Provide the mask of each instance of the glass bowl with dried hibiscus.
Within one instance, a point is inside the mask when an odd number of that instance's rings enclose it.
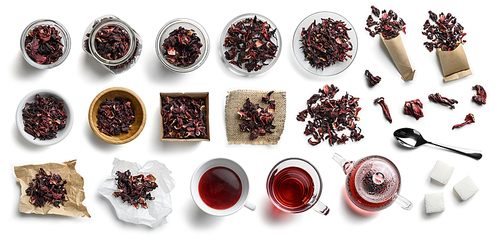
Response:
[[[277,26],[270,20],[262,15],[250,13],[238,16],[231,20],[224,28],[220,37],[220,53],[223,63],[232,71],[239,75],[246,76],[253,76],[261,74],[269,70],[277,61],[281,52],[282,40]]]
[[[19,132],[26,140],[33,144],[44,146],[56,144],[64,139],[69,133],[73,125],[74,117],[73,110],[68,100],[60,94],[54,91],[46,89],[39,89],[28,93],[19,103],[16,113],[16,121]]]
[[[166,23],[160,30],[157,36],[155,44],[156,54],[161,63],[167,68],[175,72],[179,72],[183,73],[193,71],[199,68],[205,62],[208,57],[210,49],[210,45],[208,33],[205,30],[199,23],[191,19],[179,18]]]
[[[146,123],[146,108],[142,100],[136,93],[129,89],[121,87],[112,87],[103,91],[96,96],[90,105],[88,117],[90,126],[94,133],[102,140],[111,144],[122,144],[130,142],[140,135]]]
[[[69,33],[63,25],[56,21],[48,19],[40,19],[29,24],[24,30],[21,36],[20,43],[21,51],[24,58],[31,66],[40,69],[49,69],[57,66],[63,63],[69,54],[71,47],[71,41]]]
[[[313,74],[321,76],[332,76],[340,73],[347,69],[353,61],[356,55],[358,47],[358,42],[356,32],[350,22],[342,16],[336,13],[323,11],[325,12],[318,12],[308,16],[300,22],[295,31],[293,37],[292,46],[295,57],[298,63],[307,71]]]

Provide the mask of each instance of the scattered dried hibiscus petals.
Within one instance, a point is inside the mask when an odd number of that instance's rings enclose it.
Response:
[[[482,105],[486,104],[486,100],[487,96],[485,89],[480,85],[476,85],[472,88],[478,92],[472,98],[477,104]]]
[[[456,128],[459,128],[471,123],[475,123],[475,119],[473,114],[472,113],[468,113],[470,114],[467,114],[464,120],[465,120],[465,122],[458,124],[454,125],[452,128],[452,130]]]
[[[450,106],[451,109],[455,109],[454,103],[455,105],[456,103],[457,105],[458,101],[454,99],[450,99],[446,97],[441,96],[439,93],[434,93],[436,94],[430,94],[428,97],[430,101],[437,103],[439,103],[446,106]]]
[[[425,21],[422,34],[426,36],[429,41],[428,42],[424,42],[424,46],[431,52],[434,48],[438,48],[444,51],[451,51],[458,47],[458,45],[463,44],[467,41],[462,38],[467,34],[463,32],[464,28],[461,24],[457,22],[456,18],[450,13],[446,14],[440,13],[439,17],[433,12],[429,10],[429,18],[436,24],[433,24],[428,20]]]
[[[179,28],[169,33],[169,37],[166,38],[162,46],[165,51],[164,58],[170,63],[175,66],[182,67],[186,67],[191,65],[194,63],[201,53],[200,49],[203,45],[200,39],[197,35],[194,30],[188,30],[180,26]]]
[[[54,27],[47,25],[40,25],[29,31],[24,43],[26,53],[32,60],[39,64],[50,64],[56,62],[63,54],[63,50],[64,46],[61,42],[61,37],[58,30]]]
[[[377,84],[381,81],[381,77],[379,76],[373,76],[372,74],[369,70],[365,70],[365,76],[368,80],[371,87],[375,86]]]
[[[128,170],[124,172],[117,171],[116,176],[117,186],[118,192],[113,192],[114,197],[120,197],[125,202],[127,202],[137,208],[142,207],[148,210],[147,200],[154,200],[150,192],[157,188],[156,178],[150,174],[145,177],[141,174],[136,176],[132,176],[130,171]]]
[[[423,106],[422,102],[418,99],[415,100],[407,101],[406,101],[404,105],[404,114],[406,114],[412,116],[417,120],[418,120],[422,117],[424,117],[423,110],[422,112]]]
[[[301,34],[301,48],[304,54],[305,60],[309,62],[310,66],[317,69],[323,69],[338,62],[346,61],[353,56],[347,53],[353,49],[348,32],[350,30],[343,21],[328,18],[326,19],[322,19],[321,23],[317,24],[315,19],[307,29],[303,28]]]
[[[262,96],[262,102],[269,103],[268,107],[264,109],[257,104],[252,103],[248,97],[244,104],[242,109],[237,112],[239,115],[241,120],[245,121],[239,125],[240,130],[244,132],[250,132],[250,139],[252,140],[256,139],[260,136],[273,133],[271,130],[275,128],[275,125],[272,124],[275,118],[274,113],[276,108],[276,104],[274,100],[270,100],[270,96],[275,91],[272,91]]]
[[[223,46],[226,47],[230,47],[230,49],[224,52],[225,59],[229,61],[229,63],[237,66],[240,68],[245,68],[248,72],[260,70],[263,66],[268,65],[265,61],[274,59],[278,50],[278,46],[271,40],[275,37],[276,29],[272,29],[267,21],[263,21],[254,16],[254,18],[248,18],[231,25],[228,29],[227,34]]]
[[[398,15],[392,10],[387,11],[383,10],[382,12],[377,8],[375,6],[371,6],[372,11],[371,13],[372,15],[369,15],[366,21],[366,25],[365,29],[369,32],[370,36],[375,37],[375,35],[380,34],[386,39],[390,39],[394,38],[398,36],[400,31],[403,31],[406,35],[406,24],[402,18],[398,19]],[[378,21],[374,20],[372,16],[373,15],[378,18]]]
[[[168,96],[162,97],[162,110],[161,110],[163,129],[163,138],[177,138],[181,139],[192,138],[207,138],[206,113],[206,101],[202,98],[198,99],[194,99],[190,97],[179,97],[173,98]]]
[[[122,133],[128,133],[132,125],[135,121],[135,115],[134,110],[129,100],[124,100],[119,97],[117,97],[112,100],[107,100],[101,103],[98,109],[98,112],[96,116],[97,120],[97,126],[99,131],[109,136],[116,136]]]
[[[358,141],[365,137],[361,134],[361,130],[355,122],[360,120],[358,114],[361,109],[358,105],[359,98],[351,96],[347,93],[338,100],[334,99],[335,96],[339,89],[333,85],[325,85],[323,88],[319,89],[319,93],[312,95],[307,101],[307,109],[300,112],[297,116],[298,121],[306,122],[307,117],[310,116],[312,118],[307,123],[304,133],[307,136],[312,135],[313,137],[308,139],[309,144],[316,145],[322,141],[327,140],[331,147],[336,144],[345,144],[349,138],[353,141]],[[342,132],[347,129],[350,133],[349,137],[345,134],[348,132]]]
[[[56,137],[58,131],[65,128],[67,117],[63,102],[59,101],[52,96],[47,97],[43,97],[38,94],[37,93],[35,102],[30,103],[26,103],[22,113],[24,127],[24,131],[33,136],[35,140],[37,137],[41,140],[51,139]]]
[[[67,182],[61,178],[60,174],[52,174],[48,175],[43,168],[40,168],[38,174],[36,174],[34,179],[29,183],[29,187],[25,191],[30,198],[29,202],[37,207],[42,207],[48,203],[53,205],[59,208],[61,204],[63,205],[65,201],[68,201],[66,197],[67,192],[64,186]]]

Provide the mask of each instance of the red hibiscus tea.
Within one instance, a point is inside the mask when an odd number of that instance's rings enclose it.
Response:
[[[238,175],[232,170],[226,167],[218,166],[210,169],[205,172],[200,179],[198,186],[199,195],[205,204],[210,207],[214,209],[222,210],[230,208],[236,204],[240,198],[242,193],[242,184],[240,179]]]
[[[277,173],[270,181],[270,187],[271,191],[270,196],[273,202],[283,206],[287,209],[299,209],[306,208],[314,192],[314,185],[312,177],[304,169],[297,167],[287,167]]]

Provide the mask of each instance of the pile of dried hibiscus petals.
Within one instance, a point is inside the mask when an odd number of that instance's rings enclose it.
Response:
[[[51,139],[56,137],[58,131],[66,127],[67,117],[63,102],[58,100],[52,96],[44,97],[37,94],[35,97],[35,101],[31,103],[26,103],[22,113],[24,127],[24,131],[33,136],[35,140],[37,137],[41,140]]]
[[[63,202],[68,201],[66,197],[67,192],[64,186],[67,182],[61,178],[60,174],[52,174],[48,175],[44,169],[40,168],[38,173],[35,177],[29,184],[29,187],[25,191],[30,198],[29,202],[37,207],[43,207],[46,203],[52,204],[56,207],[60,207]]]
[[[162,107],[161,111],[163,128],[163,138],[177,138],[181,139],[194,138],[207,138],[206,113],[206,103],[204,99],[196,99],[189,97],[172,97],[166,96],[162,98]]]
[[[98,112],[96,116],[97,120],[97,126],[99,131],[109,136],[116,136],[122,133],[128,133],[132,125],[135,121],[135,113],[130,101],[127,99],[125,100],[117,96],[114,100],[107,100],[101,103],[98,109]]]
[[[118,192],[113,192],[114,197],[121,197],[122,200],[129,203],[138,209],[139,207],[148,208],[146,201],[149,200],[154,200],[150,192],[157,188],[156,178],[150,174],[145,177],[141,174],[136,176],[132,176],[130,171],[128,170],[124,172],[117,171],[116,174],[117,186]]]
[[[334,97],[339,90],[339,89],[333,85],[325,85],[323,88],[319,89],[319,93],[312,95],[307,101],[307,109],[304,110],[297,115],[297,120],[300,121],[305,122],[308,116],[309,116],[313,119],[308,121],[304,133],[307,136],[312,135],[314,139],[310,138],[307,141],[312,145],[316,145],[325,140],[332,146],[336,144],[345,144],[350,139],[353,141],[358,141],[365,137],[361,134],[361,130],[357,125],[355,121],[359,121],[358,113],[362,109],[358,105],[359,98],[351,96],[347,93],[338,100],[334,99]],[[343,131],[347,129],[350,132],[349,137]]]
[[[241,131],[246,132],[250,132],[250,139],[252,140],[256,139],[260,136],[273,133],[270,129],[275,129],[276,126],[272,124],[275,118],[274,114],[276,107],[275,100],[270,100],[270,96],[275,91],[271,91],[262,97],[262,102],[269,103],[268,107],[264,109],[257,104],[252,103],[248,97],[244,104],[242,109],[237,112],[239,115],[241,120],[245,121],[239,125]]]

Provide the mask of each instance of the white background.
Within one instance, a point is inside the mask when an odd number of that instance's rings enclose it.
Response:
[[[496,174],[500,161],[495,151],[498,129],[498,32],[495,6],[480,1],[331,1],[101,1],[88,0],[84,2],[14,0],[3,6],[0,68],[2,83],[0,123],[3,128],[0,138],[2,153],[0,172],[3,178],[1,224],[4,233],[17,233],[21,235],[50,234],[47,229],[53,229],[64,235],[81,236],[99,235],[116,236],[128,235],[133,236],[157,235],[168,236],[270,236],[277,235],[290,236],[311,235],[382,234],[415,236],[425,234],[461,235],[494,233],[494,227],[498,222],[498,186]],[[110,176],[114,157],[143,164],[149,160],[157,160],[165,164],[172,172],[176,185],[172,193],[173,213],[167,218],[168,223],[153,229],[119,221],[108,201],[97,193],[98,186]],[[86,205],[93,218],[78,218],[21,214],[18,210],[20,188],[15,179],[13,166],[65,161],[77,158],[76,170],[85,178]],[[300,67],[293,55],[291,43],[296,26],[307,16],[317,11],[332,11],[344,16],[353,24],[359,39],[359,49],[352,65],[341,74],[331,77],[318,77],[310,74]],[[282,90],[287,91],[287,118],[281,139],[276,146],[229,145],[225,134],[224,105],[227,92],[235,89]],[[402,177],[401,194],[413,202],[414,209],[406,211],[394,205],[379,213],[367,216],[357,214],[347,206],[344,191],[344,175],[340,168],[331,158],[335,151],[352,160],[375,154],[386,156],[399,167]],[[283,39],[280,59],[269,72],[257,77],[247,78],[233,74],[223,65],[219,52],[219,37],[224,26],[233,18],[241,14],[253,12],[266,16],[277,25]],[[331,147],[325,143],[312,148],[303,134],[305,123],[296,121],[295,116],[305,108],[307,99],[325,84],[334,84],[340,88],[339,96],[347,92],[360,98],[361,108],[359,125],[365,138],[359,142]],[[258,206],[254,212],[244,209],[229,217],[211,217],[200,211],[190,197],[189,181],[195,168],[206,160],[219,157],[232,158],[245,169],[250,179],[250,200]],[[265,183],[268,173],[274,164],[287,157],[299,157],[307,159],[319,169],[324,185],[321,200],[332,209],[327,217],[311,211],[292,216],[275,214],[267,197]],[[15,126],[14,114],[20,100],[33,89],[52,88],[67,97],[74,108],[75,122],[71,132],[61,143],[48,147],[39,147],[26,142]],[[134,90],[146,104],[148,119],[142,134],[132,142],[122,145],[107,144],[94,135],[88,124],[87,114],[90,103],[99,92],[113,86],[122,86]],[[106,14],[114,14],[132,26],[143,38],[143,52],[136,66],[121,75],[113,75],[103,69],[83,51],[81,46],[84,29],[96,18]],[[160,142],[159,92],[202,92],[210,92],[211,142]],[[175,18],[190,18],[201,23],[208,33],[211,41],[209,58],[202,67],[188,74],[173,74],[160,64],[154,50],[155,37],[162,25]],[[437,54],[428,52],[422,44],[426,39],[421,33],[428,10],[454,14],[465,28],[467,42],[464,47],[474,75],[444,84]],[[19,39],[23,29],[35,19],[48,18],[61,22],[69,31],[72,41],[71,53],[63,64],[51,70],[38,70],[27,64],[21,56]],[[413,82],[403,82],[379,38],[371,38],[364,29],[372,3],[381,9],[392,9],[407,22],[407,34],[402,37],[416,75]],[[430,141],[482,150],[484,159],[478,161],[431,146],[411,150],[399,148],[392,135],[393,131],[401,127],[415,127]],[[445,187],[429,182],[429,173],[438,159],[455,167],[451,180]],[[469,174],[481,191],[466,202],[460,202],[452,187]],[[444,192],[446,209],[442,214],[425,215],[423,200],[426,193]],[[423,102],[425,118],[417,120],[402,113],[404,101],[418,98]],[[459,101],[455,111],[431,102],[425,97],[436,92]],[[479,106],[471,101],[476,83],[482,85],[488,93],[487,105]],[[386,121],[379,106],[372,101],[379,96],[385,97],[395,122],[391,124]],[[452,125],[462,122],[468,113],[474,113],[477,123],[451,131]],[[366,68],[383,80],[373,88],[369,87],[364,75]]]

